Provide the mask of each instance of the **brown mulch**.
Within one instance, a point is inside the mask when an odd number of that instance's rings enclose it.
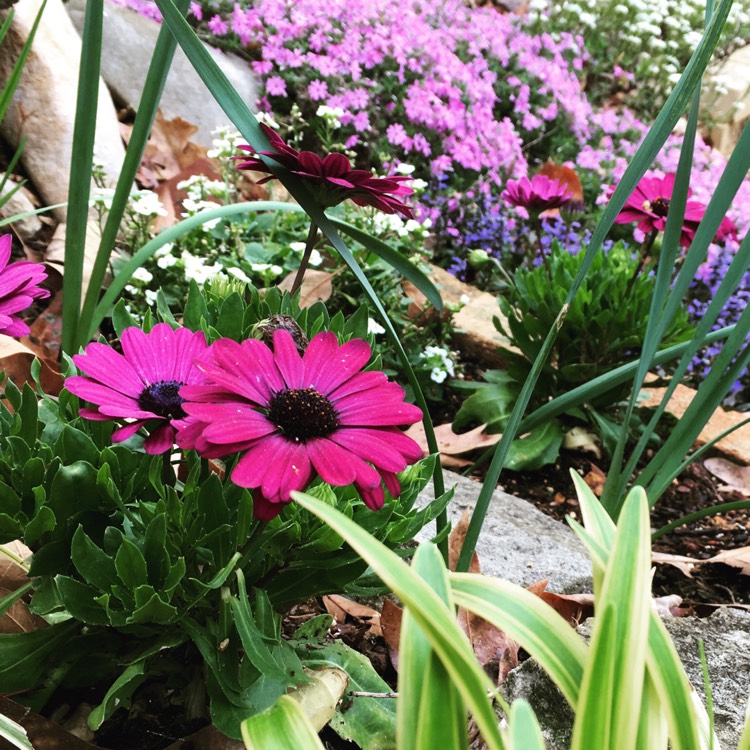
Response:
[[[655,596],[677,594],[684,598],[683,606],[693,606],[698,614],[710,615],[714,605],[729,604],[750,605],[750,576],[742,575],[738,569],[727,565],[714,563],[695,567],[690,578],[671,564],[656,564],[653,587]],[[580,510],[569,471],[571,467],[584,477],[592,471],[593,462],[581,454],[563,452],[556,463],[533,472],[503,472],[499,485],[504,491],[532,502],[538,509],[562,522],[568,514],[580,521]],[[678,528],[654,541],[653,551],[705,560],[723,550],[736,549],[750,545],[750,510],[744,509],[705,517],[698,521]],[[699,461],[690,466],[668,489],[651,511],[652,529],[656,530],[681,517],[710,506],[747,499],[741,495],[719,490],[721,483]]]

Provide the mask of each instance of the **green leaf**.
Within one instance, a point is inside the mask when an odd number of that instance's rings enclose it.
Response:
[[[71,560],[78,571],[85,581],[103,592],[109,591],[120,582],[117,575],[114,561],[86,535],[82,526],[79,525],[74,534],[71,543]]]
[[[485,741],[492,747],[503,748],[503,743],[494,711],[486,696],[491,687],[488,677],[479,667],[471,647],[456,622],[453,611],[446,606],[432,589],[394,553],[362,529],[338,510],[306,494],[294,492],[293,499],[327,523],[346,539],[349,544],[373,569],[410,610],[451,676],[482,734]]]
[[[34,750],[32,745],[24,728],[3,714],[0,714],[0,738],[6,741],[19,750]]]
[[[326,750],[299,704],[290,696],[282,696],[269,708],[243,722],[241,726],[242,738],[248,750],[320,750]]]
[[[559,421],[555,419],[533,430],[528,434],[513,441],[506,462],[505,468],[515,471],[525,471],[536,470],[557,460],[564,437],[564,433]]]
[[[464,401],[454,417],[453,426],[454,430],[458,430],[473,423],[486,424],[488,432],[500,432],[504,429],[518,396],[520,386],[514,378],[505,371],[488,371],[484,376],[487,382],[478,384],[476,391]]]
[[[127,589],[133,590],[140,586],[148,583],[148,579],[146,562],[143,554],[136,544],[123,536],[119,549],[116,554],[114,563],[117,575]]]
[[[164,601],[158,593],[150,585],[141,585],[134,590],[136,608],[127,619],[127,623],[148,623],[165,624],[176,621],[179,614],[177,608]]]
[[[110,625],[107,613],[103,607],[95,601],[100,594],[98,590],[71,577],[62,575],[56,575],[54,580],[59,596],[65,608],[73,618],[89,625]]]
[[[396,750],[396,701],[388,698],[345,697],[343,703],[337,707],[336,713],[329,726],[344,740],[352,741],[363,750]],[[370,661],[360,653],[339,642],[329,643],[320,647],[305,641],[295,644],[295,648],[304,666],[311,669],[337,667],[345,671],[350,679],[349,690],[360,692],[389,693],[391,689],[375,671]]]
[[[119,708],[128,708],[130,704],[130,699],[134,691],[145,679],[145,660],[127,667],[109,688],[101,703],[92,710],[87,721],[89,728],[95,731]]]
[[[55,659],[55,655],[64,651],[71,640],[80,628],[80,623],[69,621],[27,633],[0,635],[0,683],[6,693],[29,690],[41,684],[43,675],[48,671],[51,660]]]
[[[530,705],[524,700],[519,699],[512,704],[509,719],[509,741],[508,746],[509,750],[545,750],[544,740],[536,717]]]

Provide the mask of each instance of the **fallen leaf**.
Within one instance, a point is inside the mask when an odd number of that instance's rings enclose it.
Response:
[[[543,600],[562,616],[571,626],[576,627],[586,619],[594,615],[594,594],[563,595],[545,590],[549,580],[545,579],[530,585],[527,589]]]
[[[575,426],[565,433],[562,447],[569,450],[584,452],[593,454],[597,459],[601,458],[601,449],[598,442],[597,436],[591,431],[581,426]]]
[[[715,556],[703,562],[708,563],[722,563],[739,569],[741,574],[746,575],[750,575],[750,546],[731,550],[721,551]]]
[[[483,433],[486,425],[481,425],[469,432],[458,434],[453,431],[452,424],[448,423],[434,427],[435,433],[441,458],[441,464],[447,468],[461,468],[471,465],[471,461],[461,458],[457,458],[458,455],[469,451],[488,447],[497,443],[503,435]],[[429,452],[423,424],[419,422],[410,427],[405,433],[416,441],[425,452]]]
[[[301,308],[309,307],[319,301],[325,302],[330,298],[333,292],[332,275],[327,272],[308,268],[305,273],[299,292],[299,304]],[[292,292],[291,291],[297,271],[294,271],[289,274],[278,284],[278,288],[282,291]]]
[[[211,180],[222,180],[214,162],[205,156],[196,160],[174,176],[158,185],[156,192],[167,213],[167,216],[158,216],[154,223],[154,229],[157,233],[162,230],[171,227],[179,220],[178,211],[180,212],[181,204],[188,196],[187,191],[176,186],[193,176],[202,175]],[[221,202],[215,201],[218,207]]]
[[[567,187],[572,194],[572,200],[580,202],[584,199],[582,184],[577,174],[572,168],[562,165],[557,164],[549,159],[537,172],[537,174],[543,175],[553,180],[556,180]]]
[[[653,563],[662,564],[668,564],[674,566],[682,572],[688,577],[692,577],[692,571],[695,566],[701,563],[701,561],[685,556],[662,553],[652,551],[651,557]]]
[[[26,569],[16,562],[15,557],[24,560],[31,556],[31,550],[17,540],[0,546],[0,599],[16,591],[29,580]],[[4,615],[0,619],[0,634],[6,634],[28,632],[47,627],[47,623],[43,618],[31,613],[26,602],[20,599],[11,605]]]
[[[381,621],[381,613],[371,607],[339,595],[328,595],[323,597],[323,603],[327,611],[339,625],[343,625],[349,616],[368,625],[367,635],[382,636]]]
[[[380,623],[384,639],[389,650],[389,654],[391,662],[395,670],[398,671],[400,634],[401,632],[401,624],[403,616],[403,609],[395,604],[389,599],[385,597],[381,613]]]
[[[692,607],[681,607],[683,599],[678,595],[665,595],[667,596],[657,597],[653,599],[654,606],[658,614],[662,617],[677,617],[694,616],[694,611]]]
[[[750,492],[750,467],[746,466],[742,466],[726,459],[717,457],[706,459],[703,463],[706,469],[723,481],[732,489],[745,493]]]
[[[314,670],[304,668],[305,675],[313,681],[292,690],[288,694],[299,703],[317,733],[321,731],[333,718],[337,706],[349,685],[349,675],[342,669],[335,667],[326,667]]]
[[[471,511],[467,508],[462,515],[459,521],[453,528],[449,537],[449,569],[455,571],[456,567],[469,525],[471,518]],[[477,554],[474,551],[469,568],[469,573],[480,573],[480,566]]]
[[[587,485],[597,497],[601,497],[603,493],[607,475],[597,466],[592,463],[590,470],[583,478]]]

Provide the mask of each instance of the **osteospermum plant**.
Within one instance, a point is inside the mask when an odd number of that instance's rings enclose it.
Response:
[[[371,692],[388,690],[374,671],[340,645],[326,645],[327,616],[314,628],[282,636],[280,611],[313,595],[336,592],[376,593],[381,585],[337,534],[291,501],[291,492],[300,488],[335,505],[392,548],[403,546],[446,505],[446,497],[424,509],[415,508],[416,495],[427,483],[434,464],[400,428],[421,419],[421,411],[404,400],[404,390],[381,372],[368,343],[366,308],[346,321],[340,314],[331,318],[322,303],[301,311],[290,296],[221,281],[202,290],[194,283],[181,320],[174,319],[160,297],[161,313],[136,327],[121,302],[112,315],[118,340],[94,342],[68,360],[66,386],[57,400],[5,382],[5,395],[12,408],[0,407],[0,439],[10,447],[0,455],[0,543],[18,538],[33,551],[28,590],[32,612],[51,618],[67,616],[35,636],[42,652],[65,640],[63,663],[40,660],[21,672],[14,667],[28,652],[22,642],[0,653],[0,674],[7,689],[23,691],[41,707],[55,695],[38,687],[47,684],[53,669],[61,691],[79,685],[84,663],[87,686],[100,689],[100,701],[88,723],[97,730],[116,710],[138,700],[141,688],[174,696],[170,700],[190,707],[208,702],[208,712],[193,716],[239,738],[239,722],[306,680],[304,665],[329,653]],[[350,737],[366,731],[367,703],[342,716],[341,731]],[[169,682],[176,673],[188,676],[177,688]]]

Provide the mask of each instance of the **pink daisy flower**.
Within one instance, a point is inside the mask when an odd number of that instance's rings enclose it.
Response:
[[[552,179],[542,174],[536,174],[531,179],[524,177],[519,180],[508,180],[505,190],[501,193],[501,197],[508,203],[514,206],[524,208],[534,213],[539,213],[543,211],[561,207],[573,197],[572,191],[562,182],[556,179]]]
[[[30,306],[34,300],[48,297],[51,292],[38,286],[47,276],[44,266],[30,261],[20,261],[9,264],[13,236],[6,234],[0,238],[0,333],[16,337],[30,334],[29,326],[16,315]]]
[[[264,123],[261,126],[269,139],[274,150],[260,152],[303,178],[324,207],[332,207],[348,199],[361,206],[372,206],[386,213],[392,214],[397,212],[409,218],[413,218],[412,210],[401,202],[401,198],[412,194],[413,190],[402,183],[411,179],[405,176],[376,177],[369,171],[352,168],[352,164],[344,154],[332,153],[322,158],[310,151],[299,152],[285,143],[283,139]],[[257,183],[262,184],[274,178],[270,170],[250,145],[237,147],[249,152],[252,158],[239,164],[238,168],[266,173],[270,175]]]
[[[113,442],[125,441],[145,425],[151,431],[144,443],[145,452],[158,455],[169,450],[174,446],[176,430],[184,426],[186,415],[182,408],[183,399],[178,392],[183,385],[203,382],[203,377],[193,362],[207,347],[204,334],[183,328],[174,330],[167,323],[158,323],[148,334],[137,327],[131,327],[124,330],[121,337],[122,355],[107,345],[95,342],[88,345],[84,354],[75,355],[72,360],[85,375],[69,377],[64,384],[71,393],[97,406],[80,408],[79,415],[91,420],[134,419],[112,433]]]
[[[646,234],[664,230],[675,183],[675,174],[669,174],[662,178],[654,176],[644,176],[628,199],[615,220],[615,223],[622,224],[637,222],[637,228]],[[706,208],[702,203],[688,200],[681,234],[680,243],[683,247],[688,247],[705,212]],[[688,197],[693,193],[688,190]]]
[[[272,349],[260,340],[250,339],[239,344],[226,338],[215,342],[196,363],[206,379],[203,385],[188,385],[179,390],[185,401],[182,408],[197,422],[177,436],[179,446],[196,449],[203,456],[214,457],[243,452],[230,477],[239,486],[255,489],[255,516],[266,521],[278,515],[294,490],[302,490],[317,476],[332,486],[354,485],[369,508],[378,510],[384,503],[383,482],[394,498],[401,492],[396,474],[422,457],[421,448],[398,428],[421,420],[421,409],[404,401],[404,390],[379,371],[361,371],[372,355],[368,343],[357,338],[340,345],[335,334],[323,331],[312,339],[301,357],[292,336],[286,330],[275,330]]]

